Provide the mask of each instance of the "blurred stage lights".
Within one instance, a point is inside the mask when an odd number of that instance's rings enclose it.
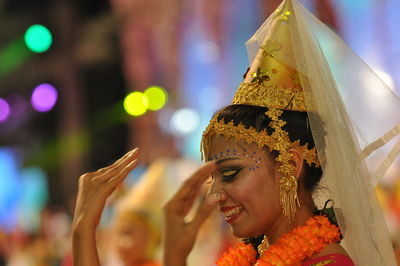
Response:
[[[45,83],[38,85],[34,90],[31,97],[31,103],[34,109],[39,112],[45,112],[49,111],[53,108],[57,101],[58,94],[56,89],[51,85],[46,83]]]
[[[168,98],[168,94],[163,88],[156,86],[151,86],[144,91],[144,93],[137,91],[131,93],[126,96],[124,100],[124,108],[126,112],[130,115],[135,116],[139,116],[144,114],[148,110],[155,111],[159,110],[164,107],[166,103]]]
[[[28,48],[32,51],[36,53],[41,53],[47,51],[50,47],[52,43],[52,35],[50,31],[44,26],[39,24],[37,24],[30,26],[26,31],[24,37],[25,42]]]
[[[147,97],[149,105],[148,104],[148,109],[154,111],[160,110],[163,106],[164,107],[167,101],[167,95],[166,91],[162,88],[157,86],[152,86],[145,90],[144,95]]]
[[[171,120],[171,131],[176,134],[179,135],[184,135],[188,134],[192,132],[198,127],[199,123],[199,117],[196,111],[186,108],[181,108],[183,109],[179,109],[173,113]]]
[[[139,116],[143,114],[147,111],[148,105],[149,105],[147,97],[142,93],[142,92],[136,91],[129,94],[125,97],[124,104],[124,108],[127,113],[133,116]]]
[[[217,61],[220,55],[220,52],[217,44],[211,41],[206,41],[201,42],[197,44],[197,51],[198,59],[203,63],[213,63]]]
[[[2,98],[0,98],[0,123],[6,122],[10,114],[10,106],[8,102]]]

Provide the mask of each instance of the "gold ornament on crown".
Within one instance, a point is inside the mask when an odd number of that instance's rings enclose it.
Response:
[[[306,162],[310,166],[319,167],[320,165],[317,153],[315,146],[309,150],[307,142],[305,145],[301,145],[299,140],[292,142],[290,140],[287,132],[283,130],[279,133],[269,135],[265,128],[261,132],[251,127],[247,128],[242,124],[234,125],[233,121],[225,122],[224,119],[218,120],[218,113],[212,119],[203,134],[201,144],[202,160],[210,160],[211,138],[214,136],[223,136],[234,139],[237,142],[243,141],[248,144],[257,144],[259,148],[268,147],[271,151],[281,147],[287,147],[296,149],[302,153]],[[279,160],[283,161],[291,158],[291,153],[283,151],[280,154]],[[285,166],[281,165],[280,170],[288,174],[293,168],[290,166]]]
[[[279,170],[282,175],[280,186],[281,204],[285,215],[292,221],[295,215],[297,208],[300,204],[297,194],[298,184],[297,179],[294,174],[295,167],[292,161],[292,153],[288,150],[296,149],[302,153],[306,162],[310,166],[319,167],[320,165],[315,147],[308,149],[308,143],[301,145],[299,140],[292,142],[289,137],[288,132],[283,129],[286,122],[280,118],[284,110],[306,112],[311,109],[306,107],[302,85],[308,79],[287,63],[294,60],[294,53],[291,43],[290,27],[288,21],[294,16],[288,0],[286,7],[276,13],[269,32],[244,78],[233,98],[232,104],[240,104],[267,107],[268,111],[264,114],[271,119],[269,127],[273,129],[272,134],[268,134],[266,130],[258,131],[251,127],[247,128],[240,122],[237,126],[231,121],[218,120],[218,114],[216,114],[203,134],[201,148],[203,157],[208,161],[212,136],[217,136],[221,135],[232,138],[236,141],[243,141],[248,144],[256,143],[261,148],[267,146],[272,151],[278,151],[277,161],[281,163]]]

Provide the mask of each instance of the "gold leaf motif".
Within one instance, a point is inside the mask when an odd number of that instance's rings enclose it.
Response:
[[[275,56],[275,52],[279,51],[281,48],[281,46],[279,42],[273,39],[266,41],[265,45],[264,45],[259,48],[263,50],[263,56],[269,56],[273,57]]]
[[[292,14],[292,12],[288,10],[286,10],[276,9],[275,14],[275,16],[279,19],[277,20],[284,21],[288,21],[289,18]]]
[[[259,85],[262,85],[264,81],[269,81],[270,79],[269,74],[268,76],[268,71],[259,67],[258,67],[256,72],[251,73],[251,75],[253,78],[250,84],[254,84],[255,83]]]
[[[292,11],[285,11],[282,15],[280,19],[282,21],[288,21],[288,20],[292,13],[290,12]]]

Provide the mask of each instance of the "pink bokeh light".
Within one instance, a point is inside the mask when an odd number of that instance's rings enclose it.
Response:
[[[5,122],[8,118],[10,114],[10,107],[7,101],[2,98],[0,98],[0,123],[1,123]]]
[[[53,86],[49,84],[45,83],[37,86],[34,90],[32,94],[31,101],[31,103],[34,109],[39,112],[45,112],[49,111],[53,108],[57,101],[58,94],[57,91],[54,86]]]

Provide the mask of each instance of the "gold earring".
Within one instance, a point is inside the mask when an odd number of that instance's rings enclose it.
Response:
[[[298,184],[297,179],[296,177],[292,175],[293,176],[284,176],[280,179],[279,184],[280,182],[280,195],[281,203],[283,210],[285,216],[289,218],[289,222],[293,222],[297,209],[297,207],[300,207],[300,203],[298,197],[297,190]]]

